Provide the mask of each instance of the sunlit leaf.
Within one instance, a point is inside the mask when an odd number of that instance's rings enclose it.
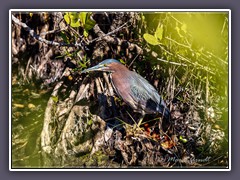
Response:
[[[84,27],[86,31],[88,31],[93,28],[96,23],[92,18],[91,20],[91,13],[88,13],[86,17],[86,19]]]
[[[90,126],[93,124],[93,120],[91,119],[86,123]]]
[[[80,23],[78,19],[77,20],[75,19],[71,19],[71,21],[70,26],[75,27],[80,27]]]
[[[87,68],[86,64],[84,63],[80,63],[82,62],[79,63],[82,68]]]
[[[79,15],[80,20],[82,24],[80,25],[85,26],[87,14],[87,12],[80,12]]]
[[[119,59],[122,64],[126,64],[126,62],[124,60],[120,59]]]
[[[58,96],[53,96],[51,97],[52,99],[55,103],[58,102]]]
[[[180,135],[179,139],[181,142],[186,143],[188,142],[188,140],[184,138],[181,136]]]
[[[80,25],[80,21],[78,13],[74,12],[69,12],[64,15],[64,19],[68,25],[69,23],[71,27],[79,27]]]
[[[84,29],[83,35],[85,36],[83,37],[87,37],[88,36],[88,32]]]
[[[159,26],[158,26],[156,30],[154,35],[158,40],[162,40],[163,34],[163,25]]]
[[[160,43],[155,36],[151,35],[152,34],[145,33],[143,36],[143,37],[147,42],[148,43],[152,45],[159,45]]]
[[[67,24],[70,24],[70,17],[69,13],[65,13],[64,17],[64,21],[65,20]]]

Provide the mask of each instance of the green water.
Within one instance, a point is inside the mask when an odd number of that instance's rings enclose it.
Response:
[[[41,156],[40,145],[40,136],[43,124],[44,117],[44,113],[50,94],[44,91],[40,91],[33,86],[27,86],[13,85],[12,88],[12,124],[11,128],[12,154],[11,160],[12,164],[12,168],[40,167],[42,166],[43,160]]]

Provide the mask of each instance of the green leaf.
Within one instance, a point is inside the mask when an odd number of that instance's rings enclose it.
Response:
[[[60,35],[65,43],[69,43],[69,39],[68,38],[64,32],[60,32]]]
[[[183,138],[184,137],[180,135],[179,140],[184,143],[187,143],[188,142],[187,139]]]
[[[123,59],[119,59],[122,64],[126,64],[126,63]]]
[[[64,18],[67,24],[68,24],[72,27],[83,27],[84,31],[83,32],[84,37],[87,37],[88,35],[88,31],[93,28],[96,23],[95,21],[91,19],[91,13],[89,12],[79,12],[81,13],[73,12],[67,12],[66,14],[65,12]],[[65,40],[64,41],[66,40],[65,37],[61,37]]]
[[[93,120],[91,119],[86,123],[90,126],[93,124]]]
[[[79,13],[72,13],[70,17],[71,19],[71,21],[70,26],[75,27],[79,27],[80,25],[80,20],[78,14]]]
[[[54,58],[58,59],[62,58],[66,55],[59,55],[61,56],[57,56]]]
[[[54,102],[57,103],[58,101],[58,96],[53,96],[51,97]]]
[[[84,69],[87,68],[86,61],[85,63],[79,62],[79,65],[82,66],[80,67]]]
[[[88,13],[86,17],[86,21],[84,27],[86,30],[87,31],[88,31],[93,28],[96,23],[95,21],[91,19],[91,13]]]
[[[87,14],[87,12],[80,12],[79,15],[80,20],[82,24],[81,25],[83,28],[85,25]]]
[[[80,27],[80,22],[79,21],[77,22],[72,22],[70,25],[73,27]]]
[[[69,26],[75,27],[79,27],[80,25],[79,19],[80,21],[78,13],[74,12],[69,12],[65,14],[64,17],[64,18],[68,25],[69,24],[71,25]]]
[[[159,45],[160,43],[156,37],[150,34],[146,33],[143,35],[143,37],[147,42],[148,43],[152,45]]]
[[[154,35],[158,40],[162,40],[163,34],[163,25],[159,26],[158,26],[156,30]]]
[[[88,37],[88,32],[84,29],[83,33],[84,37]]]
[[[67,24],[70,24],[70,14],[68,13],[67,12],[64,16],[64,20],[65,20]]]

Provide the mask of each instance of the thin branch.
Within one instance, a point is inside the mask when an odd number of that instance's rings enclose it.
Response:
[[[222,36],[226,25],[227,18],[225,18],[221,32],[221,34]]]
[[[208,68],[206,69],[205,67],[198,63],[196,63],[190,62],[192,61],[178,54],[176,54],[180,59],[185,61],[194,66],[200,67],[202,69],[210,73],[215,75],[215,73],[209,70],[211,69]],[[173,54],[161,46],[159,45],[160,48],[169,54],[169,55],[174,56]]]
[[[125,23],[112,31],[106,34],[104,34],[104,35],[94,39],[88,42],[89,44],[95,41],[99,41],[100,40],[106,36],[110,36],[110,35],[115,33],[124,27],[128,22]]]
[[[211,56],[212,56],[217,59],[221,61],[223,63],[227,65],[228,65],[228,62],[225,61],[219,57],[208,51],[205,53],[207,53]],[[202,54],[206,57],[208,56],[203,53]]]
[[[24,23],[22,22],[17,18],[13,15],[12,14],[12,19],[14,22],[15,23],[18,25],[22,27],[27,31],[28,31],[33,38],[39,41],[49,45],[60,46],[75,47],[81,47],[81,44],[77,43],[73,44],[69,44],[62,42],[60,42],[50,41],[43,38],[39,35],[38,35],[28,26]]]
[[[165,62],[176,65],[184,66],[188,66],[186,64],[173,62],[169,61],[163,59],[157,58],[157,60]]]
[[[167,39],[170,41],[171,41],[179,45],[180,46],[187,48],[191,50],[192,50],[190,46],[180,43],[168,37],[164,37]]]
[[[109,24],[111,24],[110,18],[109,17],[107,13],[108,12],[104,12],[104,14],[107,18]]]
[[[40,33],[39,36],[46,36],[48,34],[57,33],[62,31],[67,30],[68,27],[63,28],[65,29],[61,29],[53,30],[49,31]]]
[[[172,15],[169,16],[174,19],[174,20],[182,25],[184,24]]]
[[[136,51],[138,54],[142,54],[143,52],[142,48],[141,48],[137,45],[133,43],[131,43],[126,40],[122,40],[116,37],[112,37],[108,34],[111,34],[117,31],[122,27],[125,25],[123,23],[123,25],[107,34],[104,33],[96,23],[95,26],[94,25],[93,29],[95,33],[98,37],[99,38],[94,39],[94,41],[98,40],[103,40],[109,43],[121,46],[122,45],[124,44],[127,47],[131,50],[137,49],[136,50]],[[92,42],[93,42],[93,41],[89,41]]]

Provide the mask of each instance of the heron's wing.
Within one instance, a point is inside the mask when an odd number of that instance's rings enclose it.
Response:
[[[131,92],[134,97],[139,105],[146,109],[149,112],[158,112],[162,113],[166,110],[167,115],[169,111],[168,110],[165,103],[157,91],[148,81],[138,74],[134,72],[133,71],[131,72],[135,74],[134,75],[130,77],[134,77],[136,78],[132,79],[133,83],[131,83]]]
[[[139,101],[145,101],[149,99],[151,99],[155,102],[160,104],[161,98],[157,91],[156,90],[148,81],[138,74],[134,72],[131,72],[135,74],[134,75],[130,77],[134,77],[134,79],[132,79],[133,83],[131,83],[131,88],[132,92]]]

